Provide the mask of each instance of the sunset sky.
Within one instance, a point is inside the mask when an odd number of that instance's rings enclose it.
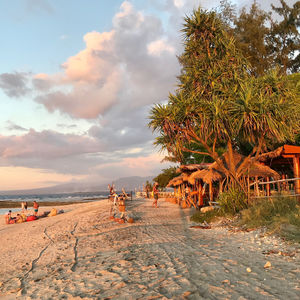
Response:
[[[176,85],[176,77],[180,70],[176,56],[182,52],[182,43],[180,30],[184,16],[200,5],[207,9],[218,6],[219,1],[163,0],[12,0],[8,1],[0,0],[1,65],[0,69],[0,190],[11,190],[43,187],[70,182],[83,182],[106,183],[121,177],[157,175],[161,170],[170,166],[160,162],[163,157],[153,145],[154,136],[147,126],[149,110],[152,105],[166,100],[169,92],[173,91]],[[271,1],[259,0],[263,8],[269,10]],[[233,1],[240,7],[252,1]],[[291,4],[297,1],[286,1]]]

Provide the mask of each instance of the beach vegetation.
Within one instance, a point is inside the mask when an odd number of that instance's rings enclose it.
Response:
[[[226,30],[235,38],[236,44],[243,54],[247,58],[251,65],[251,73],[255,76],[262,76],[267,72],[277,66],[282,74],[299,72],[300,62],[300,38],[299,29],[300,7],[300,2],[298,1],[291,6],[284,0],[280,0],[278,6],[271,4],[271,11],[267,12],[261,9],[258,3],[254,0],[250,8],[244,7],[237,12],[237,6],[230,1],[226,0],[221,0],[220,5],[216,10],[226,26]]]
[[[156,104],[151,108],[149,127],[160,134],[155,143],[170,154],[175,160],[182,161],[183,153],[205,156],[216,162],[220,171],[226,179],[223,191],[234,189],[246,194],[245,178],[250,162],[254,162],[262,152],[288,140],[294,142],[300,127],[300,105],[295,88],[288,79],[286,75],[282,75],[279,69],[272,70],[263,76],[257,77],[252,75],[251,65],[236,45],[235,39],[226,31],[226,27],[215,11],[204,11],[200,9],[193,11],[191,16],[185,17],[182,31],[184,35],[184,52],[179,57],[179,61],[182,67],[177,90],[169,95],[168,104]],[[234,158],[236,153],[241,152],[247,150],[246,156],[237,164]],[[222,156],[226,150],[228,158],[228,163],[224,163]]]
[[[190,219],[191,221],[199,223],[210,223],[216,221],[218,218],[223,217],[225,216],[223,212],[219,209],[215,209],[213,210],[212,210],[205,212],[198,211],[193,214]]]
[[[241,211],[247,208],[248,206],[247,198],[244,192],[240,189],[231,188],[224,192],[219,194],[217,201],[218,203],[219,209],[222,215],[233,216],[237,214]]]
[[[294,240],[300,242],[300,208],[299,203],[296,198],[290,197],[279,197],[274,197],[269,199],[265,199],[257,200],[247,209],[241,211],[241,216],[238,224],[247,228],[254,228],[265,227],[269,233],[276,233],[286,238]]]

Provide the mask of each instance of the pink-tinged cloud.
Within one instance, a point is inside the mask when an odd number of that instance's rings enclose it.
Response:
[[[69,134],[60,134],[56,132],[50,131],[36,132],[35,130],[31,129],[28,133],[21,136],[12,136],[8,137],[4,136],[0,136],[0,158],[8,159],[19,158],[36,158],[49,159],[65,157],[86,153],[93,153],[101,151],[102,147],[99,141],[88,137]]]
[[[119,113],[126,114],[133,108],[140,108],[153,103],[158,99],[165,98],[168,94],[169,90],[174,88],[174,82],[178,65],[174,46],[169,43],[168,37],[164,35],[162,22],[157,17],[145,15],[141,12],[136,10],[128,0],[121,5],[119,12],[113,17],[113,27],[111,31],[102,33],[94,31],[88,33],[84,36],[85,48],[69,58],[62,65],[62,72],[54,75],[39,74],[35,77],[33,83],[40,94],[34,99],[45,106],[49,112],[59,111],[75,118],[95,119],[99,117],[107,116],[109,112],[117,107],[122,107]]]
[[[117,71],[108,75],[106,79],[96,85],[92,84],[84,83],[73,84],[71,92],[60,91],[56,91],[36,97],[36,101],[44,105],[50,113],[57,110],[76,118],[93,119],[106,112],[112,105],[116,103],[120,83],[120,75]]]
[[[96,83],[103,81],[109,81],[111,74],[117,71],[119,67],[114,63],[115,59],[114,38],[114,31],[101,33],[97,32],[92,32],[88,33],[83,37],[87,47],[74,56],[70,57],[67,62],[62,65],[65,71],[65,80],[74,84],[79,83]]]

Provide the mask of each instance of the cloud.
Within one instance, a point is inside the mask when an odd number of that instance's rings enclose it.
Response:
[[[6,94],[10,97],[20,98],[28,94],[31,90],[27,86],[31,75],[30,73],[20,72],[15,72],[13,73],[4,73],[0,74],[0,88],[2,88],[5,94]]]
[[[160,39],[159,40],[152,42],[149,45],[148,43],[147,49],[149,54],[155,56],[159,56],[164,52],[166,52],[172,55],[173,54],[175,54],[175,48],[167,44],[164,40]]]
[[[29,11],[39,12],[40,11],[44,11],[51,14],[54,13],[54,9],[52,5],[46,0],[26,0],[26,6]]]
[[[124,1],[112,21],[112,28],[106,32],[90,31],[83,36],[84,47],[61,63],[61,71],[55,74],[40,73],[35,75],[24,73],[1,74],[0,87],[10,96],[29,95],[51,113],[59,112],[68,119],[87,119],[92,126],[84,135],[66,134],[48,130],[40,132],[32,129],[22,136],[0,137],[0,166],[18,166],[49,170],[56,173],[65,174],[83,175],[89,178],[107,179],[111,180],[120,177],[137,175],[144,176],[157,174],[161,169],[162,156],[154,153],[152,132],[147,126],[149,110],[153,104],[166,100],[169,92],[176,88],[176,77],[181,71],[176,55],[182,52],[182,45],[179,32],[183,15],[187,8],[193,6],[196,2],[191,0],[180,1],[166,0],[158,3],[164,10],[169,18],[169,24],[158,15],[148,14],[143,11],[139,11],[128,1]],[[8,75],[19,79],[19,84],[8,84]],[[56,128],[66,129],[61,122]]]
[[[168,91],[174,88],[175,76],[180,71],[176,56],[176,47],[168,37],[159,18],[137,11],[129,1],[124,1],[119,12],[113,17],[113,28],[108,32],[89,32],[84,36],[85,48],[69,58],[62,65],[62,73],[56,74],[38,74],[33,81],[34,87],[39,94],[34,100],[43,105],[50,112],[59,111],[63,114],[67,114],[74,118],[92,119],[103,118],[110,118],[112,114],[116,115],[117,110],[120,114],[129,114],[134,109],[139,109],[154,102],[167,97]],[[116,107],[122,107],[122,111]]]
[[[12,122],[10,121],[5,122],[8,124],[6,127],[7,130],[12,131],[27,131],[29,130]]]
[[[153,150],[151,144],[136,147],[128,145],[122,149],[115,149],[105,146],[106,141],[100,136],[96,137],[85,135],[63,134],[52,131],[46,131],[38,132],[32,129],[27,133],[20,136],[9,136],[11,137],[0,136],[0,167],[21,167],[42,170],[56,174],[59,179],[59,174],[66,174],[70,176],[86,178],[86,180],[92,181],[97,178],[105,182],[105,180],[113,180],[117,178],[136,175],[144,176],[149,174],[156,174],[161,167],[160,162],[162,158],[157,154],[153,154]],[[111,141],[113,145],[113,138]]]
[[[80,154],[95,152],[101,151],[101,146],[98,141],[87,136],[70,134],[63,134],[48,130],[40,132],[30,129],[29,132],[21,136],[0,136],[0,157],[7,159],[20,158],[27,158],[52,159]]]

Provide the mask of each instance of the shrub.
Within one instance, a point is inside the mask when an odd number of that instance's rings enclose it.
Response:
[[[278,233],[288,238],[300,241],[300,208],[296,199],[291,197],[275,197],[270,199],[265,199],[254,202],[249,208],[241,212],[241,217],[240,224],[244,225],[249,228],[266,227],[269,231]]]
[[[212,222],[215,219],[220,216],[221,216],[221,213],[219,209],[215,209],[204,213],[200,211],[199,211],[192,215],[190,219],[195,222],[199,223],[203,223],[204,221],[208,223]]]
[[[235,215],[241,211],[242,210],[247,208],[248,206],[247,202],[247,198],[244,192],[241,190],[237,188],[232,188],[227,191],[220,194],[218,198],[218,203],[220,207],[220,211],[225,215],[231,215],[231,216]]]

